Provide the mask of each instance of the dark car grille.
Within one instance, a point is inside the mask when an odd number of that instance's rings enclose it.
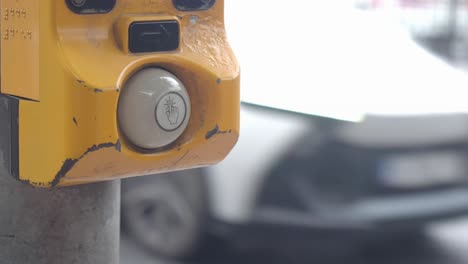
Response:
[[[420,148],[396,148],[392,149],[364,148],[352,146],[341,142],[333,141],[321,145],[319,149],[313,151],[310,156],[303,156],[298,157],[290,152],[273,170],[269,175],[259,198],[260,203],[269,205],[298,208],[309,208],[314,205],[319,207],[324,205],[337,204],[343,204],[364,198],[394,196],[439,190],[456,186],[467,185],[467,181],[436,185],[418,188],[398,188],[386,186],[377,179],[379,162],[390,155],[409,154],[443,151],[455,151],[468,157],[468,148],[467,144],[435,146]]]

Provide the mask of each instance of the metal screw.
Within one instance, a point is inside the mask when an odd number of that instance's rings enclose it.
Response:
[[[194,15],[191,15],[189,20],[191,24],[197,24],[198,20],[199,20],[198,16]]]

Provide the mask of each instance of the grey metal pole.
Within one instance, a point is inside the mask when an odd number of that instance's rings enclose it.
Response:
[[[0,264],[119,264],[120,186],[120,181],[109,182],[71,187],[51,189],[42,189],[34,188],[19,182],[8,176],[0,175]]]

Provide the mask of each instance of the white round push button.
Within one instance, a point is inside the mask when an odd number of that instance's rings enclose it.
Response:
[[[140,148],[149,149],[156,149],[164,147],[174,142],[180,137],[187,127],[190,118],[191,108],[190,99],[186,89],[181,81],[171,73],[165,70],[158,68],[147,68],[138,72],[132,77],[128,81],[122,90],[119,102],[118,113],[118,119],[120,130],[130,142]]]

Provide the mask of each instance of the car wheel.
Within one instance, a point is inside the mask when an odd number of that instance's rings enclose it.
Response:
[[[125,232],[144,247],[163,257],[170,258],[185,258],[192,257],[197,251],[204,235],[204,224],[206,219],[207,211],[203,180],[199,171],[192,170],[183,172],[157,175],[140,178],[131,179],[123,183],[122,196],[122,220]]]

